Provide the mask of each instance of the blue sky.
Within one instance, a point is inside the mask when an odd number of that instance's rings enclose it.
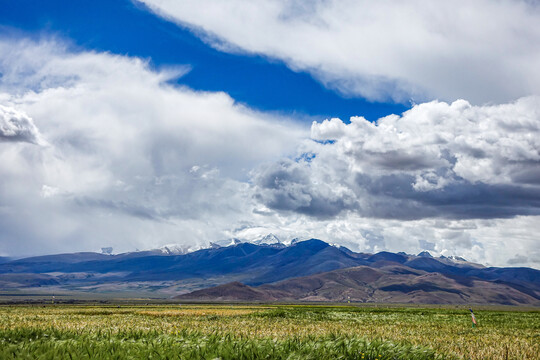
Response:
[[[540,267],[540,126],[540,5],[526,0],[425,2],[420,0],[397,1],[201,0],[0,1],[0,256],[22,256],[73,251],[93,251],[110,246],[118,252],[177,244],[189,250],[231,238],[252,242],[272,232],[284,241],[314,237],[365,252],[388,251],[415,253],[428,249],[435,255],[457,255],[484,264]]]
[[[296,72],[287,67],[282,61],[270,59],[264,56],[244,54],[240,55],[223,53],[207,45],[188,29],[162,19],[149,12],[145,5],[127,0],[66,1],[62,0],[43,1],[37,0],[1,1],[0,22],[3,26],[3,30],[16,36],[29,36],[34,38],[57,36],[85,50],[104,51],[149,59],[153,67],[189,65],[192,70],[177,82],[197,90],[227,92],[237,101],[257,109],[280,112],[309,120],[336,117],[344,119],[361,114],[370,121],[394,113],[400,114],[411,105],[368,101],[358,96],[344,96],[326,88],[308,74],[302,71]]]

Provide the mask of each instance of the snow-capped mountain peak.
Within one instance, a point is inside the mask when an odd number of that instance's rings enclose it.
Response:
[[[256,245],[273,245],[282,244],[282,243],[279,238],[275,235],[271,233],[257,240],[250,242]]]
[[[170,255],[182,255],[202,249],[204,247],[198,246],[193,246],[181,244],[169,244],[161,247],[156,250],[160,251],[165,254]]]

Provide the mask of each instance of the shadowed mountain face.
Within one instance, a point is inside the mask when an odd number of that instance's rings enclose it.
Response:
[[[486,268],[480,265],[447,258],[435,258],[422,253],[417,256],[384,252],[373,254],[356,253],[346,248],[332,246],[320,240],[313,239],[286,246],[258,245],[250,243],[238,243],[230,246],[205,249],[182,255],[176,255],[159,251],[147,251],[114,255],[91,253],[64,254],[35,257],[0,263],[0,290],[38,287],[92,292],[115,291],[131,288],[168,296],[232,282],[235,284],[216,288],[228,295],[218,295],[215,299],[263,300],[278,299],[341,301],[349,296],[356,301],[447,302],[465,302],[470,301],[501,303],[533,303],[540,298],[540,271],[527,268]],[[213,299],[211,294],[202,292],[201,299]],[[484,297],[480,296],[476,289],[483,289]]]
[[[147,252],[143,254],[133,253],[112,256],[92,253],[64,254],[29,258],[0,264],[0,273],[87,273],[104,275],[122,273],[122,281],[164,281],[232,275],[242,277],[246,283],[253,285],[277,281],[292,277],[305,275],[358,265],[362,261],[352,257],[337,248],[319,240],[308,240],[289,247],[280,248],[243,243],[237,245],[215,249],[205,249],[183,255],[169,255]]]

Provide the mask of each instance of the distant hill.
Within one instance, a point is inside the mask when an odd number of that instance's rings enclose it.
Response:
[[[502,291],[498,303],[520,303],[519,293],[538,300],[540,292],[540,271],[528,268],[487,268],[460,258],[434,257],[426,253],[411,255],[400,253],[382,252],[375,254],[356,253],[342,246],[334,246],[317,239],[294,241],[286,246],[273,235],[262,238],[257,244],[241,242],[236,240],[227,242],[228,245],[213,244],[210,248],[180,254],[167,247],[168,251],[161,249],[112,255],[87,252],[83,253],[50,255],[0,262],[0,290],[23,289],[36,287],[75,291],[94,292],[142,291],[167,297],[233,282],[245,292],[251,289],[256,289],[254,297],[271,298],[281,294],[292,299],[338,299],[348,292],[374,290],[370,296],[358,295],[359,301],[397,301],[403,293],[408,295],[402,301],[410,301],[412,294],[418,302],[429,301],[440,302],[442,296],[453,301],[464,301],[477,298],[481,301],[497,301],[493,294]],[[348,274],[344,269],[362,269],[362,279],[369,274],[378,279],[365,281],[367,288],[355,287],[347,288],[346,284],[355,282],[356,277],[344,281],[342,285],[331,288],[326,284],[311,295],[292,289],[292,285],[283,289],[274,287],[289,279],[296,284],[298,278],[306,279],[313,275],[317,281],[331,281],[322,274]],[[483,299],[475,292],[474,288],[483,288],[487,293]],[[305,284],[298,287],[310,292],[316,291]],[[509,301],[505,294],[513,294]],[[526,296],[523,301],[532,303]]]
[[[525,293],[505,284],[470,278],[463,278],[435,273],[431,273],[402,266],[389,266],[377,269],[364,266],[360,266],[291,279],[275,283],[252,287],[236,282],[177,296],[176,298],[186,301],[301,301],[344,302],[348,301],[359,302],[408,303],[439,304],[494,304],[517,305],[540,305],[540,294],[533,295]]]
[[[285,300],[292,299],[292,295],[286,292],[276,293],[267,289],[260,289],[243,284],[239,282],[232,282],[226,284],[201,290],[198,290],[188,294],[176,296],[175,298],[184,300],[205,301],[236,301],[259,302],[269,302],[281,299]]]

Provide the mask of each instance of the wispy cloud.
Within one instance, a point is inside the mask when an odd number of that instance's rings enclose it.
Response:
[[[506,102],[524,96],[540,93],[540,71],[537,65],[540,61],[540,8],[536,2],[521,0],[492,1],[488,0],[474,1],[453,0],[440,2],[410,1],[319,1],[269,0],[253,2],[242,0],[219,1],[140,0],[160,15],[190,28],[215,47],[224,51],[255,53],[282,60],[293,69],[309,72],[327,86],[344,94],[365,97],[372,100],[421,101],[428,99],[455,100],[463,97],[477,104],[488,102]]]

